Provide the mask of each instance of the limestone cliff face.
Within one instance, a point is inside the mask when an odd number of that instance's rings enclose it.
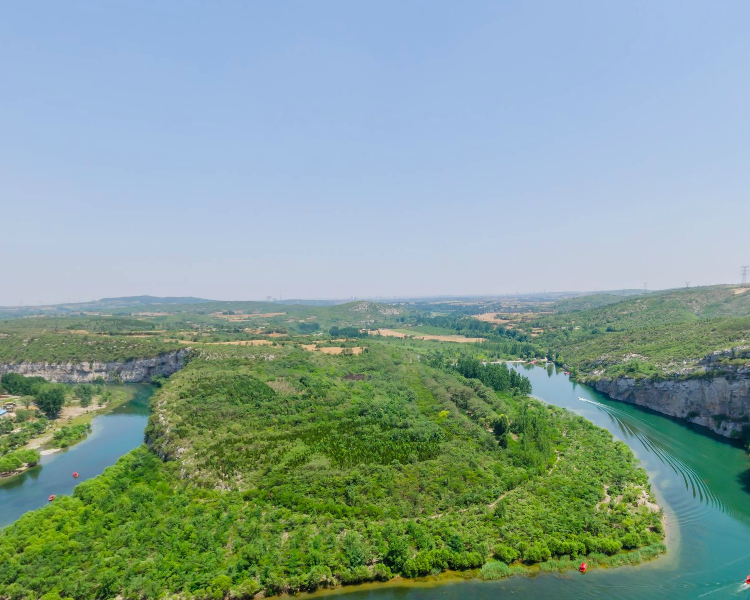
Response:
[[[739,437],[743,427],[750,427],[750,366],[720,364],[721,354],[717,353],[703,360],[697,377],[678,377],[656,381],[623,377],[612,380],[602,379],[595,383],[596,389],[614,399],[642,406],[707,427],[719,434],[728,437]]]
[[[185,349],[178,351],[162,354],[152,358],[137,359],[123,362],[39,363],[0,364],[0,375],[6,373],[13,372],[28,376],[40,376],[52,382],[79,383],[90,383],[100,377],[109,382],[118,381],[129,383],[149,382],[154,376],[168,376],[176,372],[184,366],[189,350]]]

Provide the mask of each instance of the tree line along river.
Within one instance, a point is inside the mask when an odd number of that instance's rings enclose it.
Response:
[[[17,476],[0,480],[0,528],[9,525],[26,512],[45,505],[50,495],[71,494],[76,484],[98,475],[107,467],[113,464],[122,456],[143,443],[144,431],[149,415],[149,399],[154,389],[151,385],[132,384],[135,393],[132,399],[103,415],[95,417],[92,422],[92,430],[86,439],[64,451],[44,456],[38,465]],[[73,479],[72,472],[79,473],[78,479]]]
[[[657,600],[709,597],[715,599],[748,596],[742,583],[750,568],[750,460],[745,450],[687,424],[629,405],[608,400],[590,388],[574,383],[556,369],[515,364],[532,382],[535,397],[578,413],[627,443],[648,472],[654,493],[667,514],[667,554],[653,561],[636,566],[591,570],[584,575],[573,572],[513,578],[492,582],[473,580],[445,583],[427,580],[370,585],[314,594],[347,594],[349,600],[457,600],[508,597],[531,600],[597,598]],[[153,390],[150,386],[138,386],[134,398],[114,411],[94,419],[92,435],[67,451],[44,457],[40,465],[16,477],[0,482],[0,528],[13,522],[25,512],[45,505],[50,494],[69,494],[78,482],[97,475],[125,453],[141,444],[148,415],[148,400]],[[78,481],[72,478],[73,470],[80,474]]]

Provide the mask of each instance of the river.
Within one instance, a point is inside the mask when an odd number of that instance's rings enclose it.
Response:
[[[0,481],[0,528],[9,525],[26,512],[44,506],[50,495],[71,494],[75,486],[81,482],[96,476],[126,453],[143,443],[144,431],[149,415],[148,401],[153,392],[152,385],[128,385],[134,392],[133,398],[111,411],[93,419],[91,432],[85,440],[63,451],[44,456],[38,465],[19,475]],[[71,477],[74,471],[79,473],[78,480]]]
[[[649,474],[653,491],[667,515],[667,554],[639,566],[589,570],[585,575],[573,572],[512,578],[494,582],[473,580],[437,585],[428,581],[405,585],[366,586],[347,594],[347,600],[486,600],[511,597],[517,600],[575,600],[583,598],[601,598],[631,600],[671,600],[705,598],[714,599],[744,597],[750,599],[750,591],[741,583],[750,571],[750,460],[745,450],[691,426],[634,406],[609,400],[590,388],[576,383],[556,369],[515,364],[515,368],[531,379],[535,396],[549,403],[564,407],[588,419],[628,444]]]

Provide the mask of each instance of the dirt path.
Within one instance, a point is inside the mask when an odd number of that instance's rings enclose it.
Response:
[[[53,435],[52,433],[46,433],[39,437],[33,439],[29,441],[25,447],[25,449],[38,449],[49,442],[52,439]]]
[[[556,458],[554,463],[548,472],[548,476],[551,475],[551,474],[558,462],[560,458],[560,453],[556,450],[555,449]]]

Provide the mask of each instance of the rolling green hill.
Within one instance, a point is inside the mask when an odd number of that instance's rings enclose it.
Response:
[[[94,360],[104,362],[143,358],[184,347],[181,342],[191,343],[262,339],[269,333],[277,332],[294,336],[301,334],[327,338],[331,327],[363,329],[400,326],[413,312],[403,307],[362,301],[330,306],[286,305],[253,302],[209,303],[179,303],[128,308],[128,312],[115,315],[88,314],[33,316],[0,320],[0,362],[80,362]]]
[[[661,515],[642,504],[649,495],[646,475],[625,445],[582,418],[518,394],[504,366],[494,366],[493,389],[450,368],[437,369],[424,364],[416,353],[386,341],[367,341],[367,350],[359,356],[331,356],[290,345],[272,350],[235,347],[210,359],[196,358],[156,394],[147,434],[151,452],[143,447],[130,453],[99,477],[77,486],[73,497],[63,497],[0,532],[0,597],[40,597],[50,590],[75,598],[252,598],[259,590],[271,594],[402,576],[414,577],[445,569],[479,569],[488,578],[507,576],[525,564],[540,563],[548,570],[572,568],[577,557],[604,564],[636,562],[663,551]],[[466,369],[485,369],[478,361],[462,361]]]
[[[570,310],[570,304],[564,304],[557,314],[537,318],[531,325],[545,331],[535,341],[541,348],[547,347],[569,364],[589,373],[599,370],[611,375],[627,371],[655,376],[688,370],[708,354],[717,351],[750,344],[750,291],[746,288],[722,285],[716,286],[655,292],[581,310]]]

